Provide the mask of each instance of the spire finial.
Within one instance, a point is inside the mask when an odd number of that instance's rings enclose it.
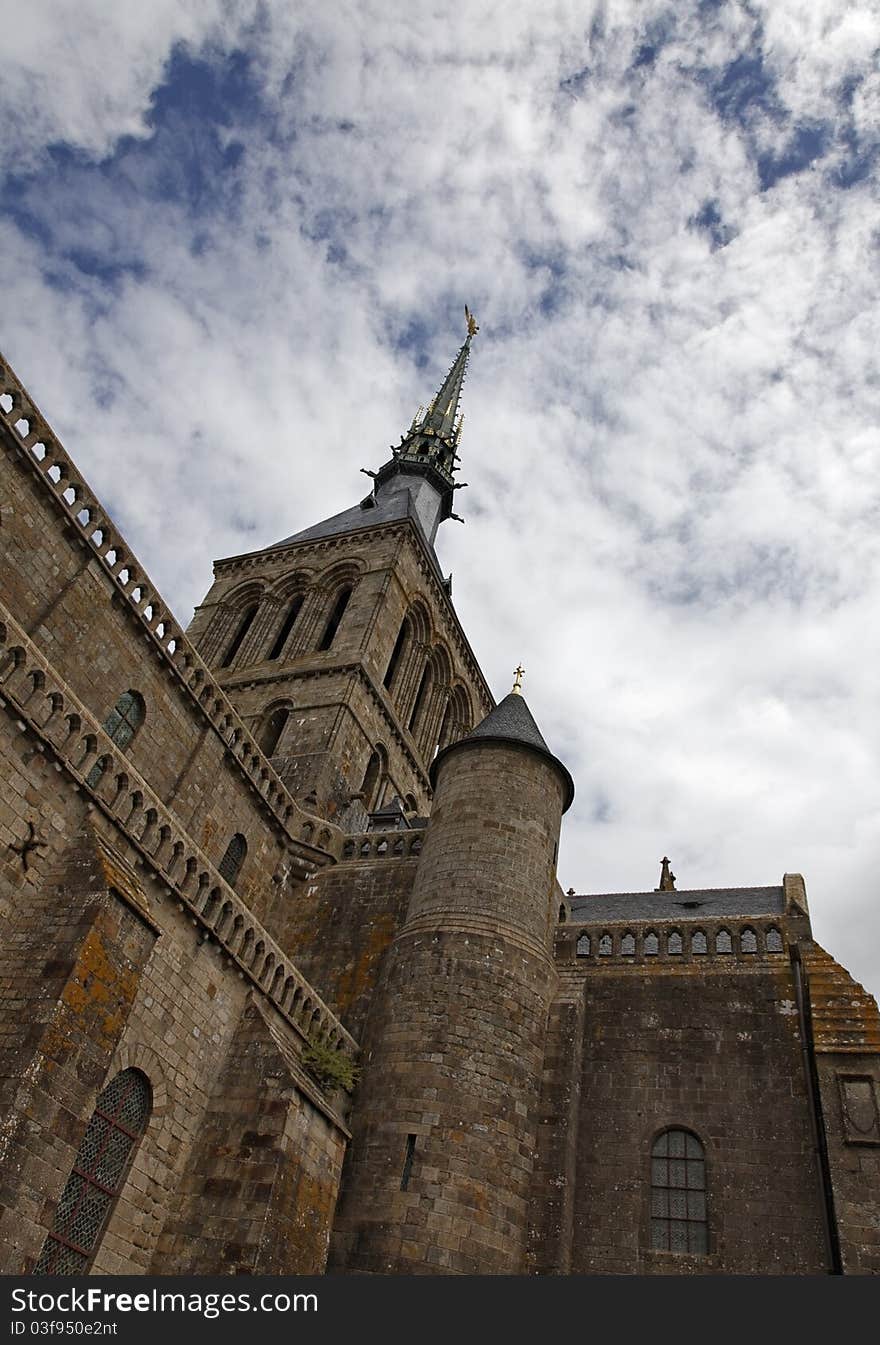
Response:
[[[467,333],[468,337],[472,337],[479,331],[479,327],[473,314],[465,303],[464,309],[467,325]]]
[[[522,695],[522,678],[525,670],[520,664],[514,671],[514,676],[515,678],[511,694]]]
[[[654,891],[675,891],[675,876],[671,871],[669,866],[670,862],[668,858],[664,856],[661,861],[661,868],[660,885]]]

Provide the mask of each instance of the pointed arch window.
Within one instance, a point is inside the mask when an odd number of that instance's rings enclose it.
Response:
[[[588,957],[591,953],[591,940],[589,934],[585,932],[578,937],[576,945],[576,957]]]
[[[230,841],[218,868],[219,873],[231,887],[235,887],[247,852],[247,844],[243,835],[235,834]]]
[[[651,1198],[650,1241],[652,1249],[700,1255],[708,1253],[705,1155],[703,1147],[696,1135],[682,1129],[668,1129],[657,1137],[652,1148],[651,1163]]]
[[[298,595],[293,598],[285,618],[280,627],[267,657],[271,661],[277,660],[281,655],[296,622],[303,605],[304,595]]]
[[[341,590],[338,595],[320,643],[318,647],[318,651],[325,651],[330,649],[348,604],[352,591],[352,587],[346,587]]]
[[[151,1108],[151,1090],[147,1078],[139,1070],[128,1068],[117,1074],[99,1095],[96,1104],[54,1216],[53,1223],[33,1272],[39,1275],[83,1274],[92,1262],[109,1217],[125,1181],[133,1156],[146,1128]]]
[[[235,634],[229,646],[220,666],[225,668],[231,665],[243,642],[253,622],[258,610],[257,604],[253,604],[245,610]]]
[[[278,745],[287,723],[290,712],[288,706],[280,706],[271,711],[262,726],[258,740],[260,748],[267,757],[272,756]]]

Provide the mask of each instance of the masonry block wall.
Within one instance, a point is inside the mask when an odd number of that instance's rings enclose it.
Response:
[[[380,833],[352,837],[347,843],[355,857],[319,874],[301,897],[289,906],[286,944],[292,949],[304,976],[322,989],[322,996],[356,1039],[360,1038],[387,950],[404,921],[419,859],[411,850],[414,842],[421,846],[423,831]]]
[[[554,896],[554,864],[563,800],[563,783],[552,761],[516,744],[459,744],[439,761],[435,801],[405,925],[388,952],[364,1037],[371,1064],[361,1086],[331,1254],[336,1269],[378,1273],[515,1273],[524,1271],[539,1088],[548,1010],[556,977],[549,953],[548,911]]]
[[[353,1056],[357,1047],[280,945],[284,925],[267,924],[335,856],[340,834],[323,819],[299,810],[189,646],[141,568],[31,404],[20,401],[1,427],[4,560],[0,615],[0,751],[7,785],[0,794],[0,917],[3,921],[0,993],[3,997],[0,1255],[5,1273],[28,1272],[39,1257],[100,1092],[121,1070],[136,1069],[146,1077],[152,1099],[144,1131],[90,1263],[95,1273],[147,1272],[159,1253],[162,1231],[179,1217],[181,1191],[207,1176],[203,1137],[219,1120],[211,1109],[219,1077],[232,1066],[250,996],[264,1005],[275,1045],[263,1058],[272,1072],[283,1055],[289,1086],[277,1178],[250,1188],[250,1216],[279,1235],[261,1243],[262,1264],[293,1264],[279,1244],[296,1248],[297,1264],[320,1270],[325,1256],[346,1129],[340,1114],[348,1099],[306,1074],[300,1059],[309,1041]],[[131,743],[118,747],[103,726],[119,695],[131,688],[144,698],[145,721]],[[248,848],[233,888],[218,869],[231,835],[243,834]],[[249,1077],[252,1115],[276,1085],[253,1068]],[[230,1144],[243,1133],[230,1117]]]
[[[693,1257],[689,1269],[695,1272],[724,1268],[742,1273],[820,1273],[830,1268],[821,1225],[820,1180],[811,1132],[802,1050],[790,967],[774,970],[697,971],[693,976],[663,968],[644,973],[595,974],[585,988],[586,1004],[572,1272],[577,1273],[681,1273],[681,1255],[650,1250],[648,1197],[652,1140],[664,1128],[677,1126],[695,1133],[705,1148],[710,1237],[708,1257]]]

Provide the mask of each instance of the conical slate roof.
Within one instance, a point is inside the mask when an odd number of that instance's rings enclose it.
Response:
[[[563,812],[567,811],[574,798],[574,783],[567,769],[548,747],[522,695],[518,692],[511,692],[467,735],[438,754],[431,766],[430,777],[433,785],[437,765],[442,757],[458,748],[482,741],[517,743],[532,749],[550,760],[557,768],[563,777],[565,792]]]

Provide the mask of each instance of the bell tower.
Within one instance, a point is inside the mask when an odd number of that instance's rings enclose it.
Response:
[[[365,470],[372,480],[372,491],[356,505],[262,550],[217,561],[213,584],[187,632],[296,798],[351,832],[367,829],[370,814],[399,805],[400,823],[429,812],[432,790],[428,772],[435,753],[463,737],[494,703],[452,605],[449,579],[444,578],[433,547],[439,525],[453,513],[462,418],[459,408],[476,322],[466,308],[467,335],[428,409],[420,409],[379,471]]]

